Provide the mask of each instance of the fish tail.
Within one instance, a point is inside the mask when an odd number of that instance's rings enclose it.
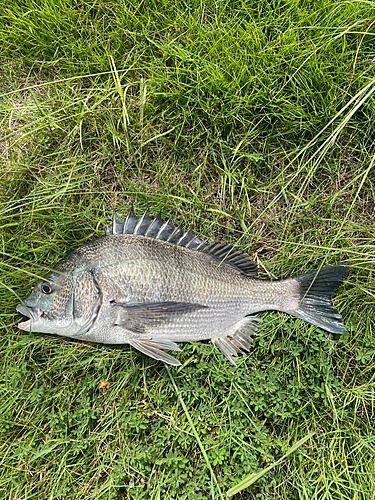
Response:
[[[328,331],[337,334],[343,334],[346,330],[341,317],[335,308],[330,303],[331,298],[336,289],[342,284],[349,271],[349,267],[346,263],[337,265],[324,267],[317,271],[313,271],[296,277],[293,279],[299,283],[300,301],[298,309],[288,312],[292,315]]]

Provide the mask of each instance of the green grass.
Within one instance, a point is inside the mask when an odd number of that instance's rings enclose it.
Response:
[[[375,3],[371,1],[275,1],[97,2],[0,0],[0,241],[2,256],[0,264],[0,499],[220,499],[243,478],[278,463],[235,499],[375,499],[375,268],[374,69]],[[114,206],[123,216],[132,201],[139,215],[147,206],[202,234],[237,244],[258,261],[261,277],[284,277],[305,272],[326,264],[347,261],[353,265],[351,274],[334,299],[348,330],[340,339],[303,322],[275,312],[262,313],[263,322],[251,353],[232,367],[210,343],[181,344],[182,369],[168,368],[130,349],[92,345],[18,330],[15,307],[40,277],[70,250],[102,234]],[[314,435],[283,460],[290,447],[314,431]]]

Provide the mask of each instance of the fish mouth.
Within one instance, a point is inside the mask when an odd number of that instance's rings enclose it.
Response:
[[[16,305],[16,310],[23,315],[29,318],[29,319],[25,321],[18,324],[18,328],[22,330],[29,330],[32,324],[36,322],[39,318],[42,312],[40,309],[34,307],[30,307],[20,304]]]

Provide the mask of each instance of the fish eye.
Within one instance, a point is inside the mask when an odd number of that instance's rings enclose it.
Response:
[[[42,293],[47,294],[51,294],[53,290],[52,291],[52,286],[48,283],[44,283],[41,288],[42,292]]]

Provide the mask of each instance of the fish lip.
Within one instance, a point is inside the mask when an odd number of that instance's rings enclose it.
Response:
[[[41,309],[21,304],[16,305],[16,310],[21,314],[29,318],[29,319],[18,324],[18,328],[22,330],[26,330],[30,329],[31,325],[37,321],[41,315],[42,312]]]

